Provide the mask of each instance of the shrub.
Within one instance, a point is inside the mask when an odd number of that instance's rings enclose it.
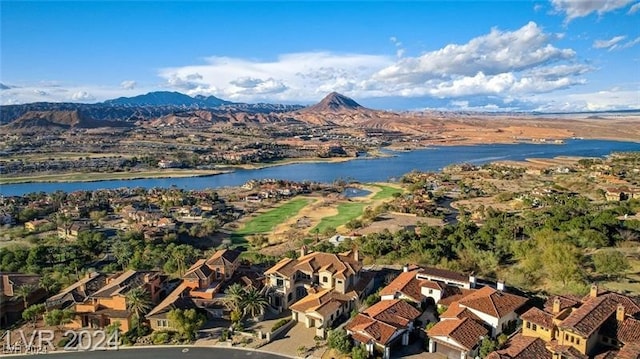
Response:
[[[169,342],[171,337],[170,333],[165,331],[157,331],[152,333],[151,337],[151,341],[155,344],[157,345],[161,344],[165,344]]]
[[[285,318],[280,320],[274,324],[271,330],[272,333],[276,331],[278,329],[285,325],[291,321],[291,318]]]

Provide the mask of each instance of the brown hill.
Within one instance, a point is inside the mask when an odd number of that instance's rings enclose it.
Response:
[[[288,114],[284,115],[273,113],[266,114],[264,113],[254,113],[231,111],[213,111],[200,110],[196,111],[188,111],[179,113],[175,113],[148,120],[141,120],[136,123],[145,127],[177,127],[184,128],[207,127],[217,123],[244,123],[249,124],[254,123],[259,124],[289,122],[294,121]]]
[[[367,109],[365,108],[352,99],[336,92],[332,92],[325,97],[318,103],[300,110],[300,112],[345,112],[365,110]]]
[[[64,110],[53,110],[51,111],[29,111],[10,123],[1,127],[13,130],[28,130],[33,131],[64,130],[74,128],[89,128],[112,127],[128,127],[132,124],[116,121],[99,121],[89,118],[77,110],[66,111]]]

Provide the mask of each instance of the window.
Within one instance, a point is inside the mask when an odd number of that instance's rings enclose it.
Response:
[[[293,293],[289,293],[287,297],[287,301],[289,302],[293,299],[292,296]]]
[[[569,339],[569,338],[568,334],[565,334],[565,340],[568,341]]]
[[[337,284],[340,285],[342,285],[343,281],[342,283],[342,280],[337,280]]]
[[[322,278],[323,283],[327,283],[328,281],[328,277],[324,276]]]
[[[531,323],[530,322],[526,322],[526,327],[527,329],[531,329]]]
[[[157,321],[157,326],[160,327],[168,327],[168,320],[164,319],[160,319],[158,320]]]
[[[576,344],[580,345],[578,344],[580,344],[580,339],[578,338],[576,338]]]
[[[277,279],[276,280],[276,284],[278,287],[282,287],[284,284],[284,280],[279,278]]]
[[[428,293],[431,294],[433,293],[433,290],[431,289],[429,289]]]
[[[570,338],[570,342],[573,343],[574,343],[574,338],[572,335]]]
[[[537,329],[537,325],[536,324],[532,324],[532,330],[536,331]]]

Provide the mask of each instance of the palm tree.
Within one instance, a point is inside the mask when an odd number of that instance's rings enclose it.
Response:
[[[148,291],[143,287],[136,287],[127,292],[126,297],[127,310],[133,313],[136,319],[136,327],[140,322],[140,320],[151,308],[152,303]]]
[[[225,297],[224,304],[228,307],[230,311],[235,311],[240,309],[244,301],[245,295],[245,291],[243,287],[238,283],[236,283],[229,286],[225,291]]]
[[[24,309],[28,308],[29,302],[28,304],[28,299],[31,294],[32,293],[38,289],[38,287],[34,284],[28,283],[22,285],[18,287],[14,290],[15,295],[23,300]]]
[[[264,310],[268,304],[267,299],[261,295],[259,291],[252,287],[245,289],[244,292],[244,297],[242,301],[242,305],[243,309],[245,315],[250,313],[252,318],[257,318],[256,312],[259,315],[264,313]]]

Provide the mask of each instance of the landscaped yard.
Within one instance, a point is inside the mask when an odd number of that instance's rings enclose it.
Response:
[[[245,236],[263,233],[267,233],[271,231],[279,224],[287,220],[298,213],[303,208],[309,204],[310,200],[306,198],[298,198],[289,201],[275,208],[259,214],[244,224],[242,228],[236,231],[231,235],[231,239],[234,246],[246,243]]]
[[[344,203],[337,206],[338,214],[330,217],[324,217],[321,221],[311,232],[316,232],[322,233],[330,228],[334,229],[362,215],[366,203],[356,202],[352,202],[348,203]]]

